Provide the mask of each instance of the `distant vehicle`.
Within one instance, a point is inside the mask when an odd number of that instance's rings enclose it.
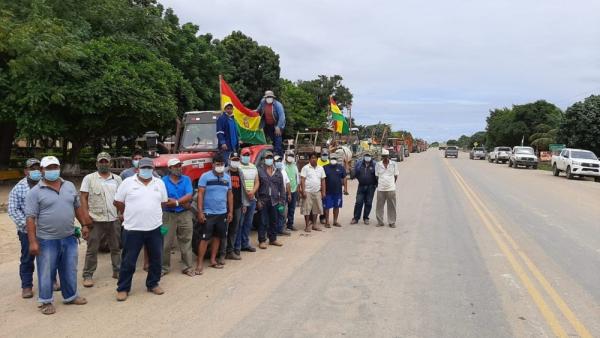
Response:
[[[456,146],[447,146],[444,153],[445,157],[445,158],[452,157],[458,158],[458,147]]]
[[[520,165],[526,168],[530,168],[537,169],[539,160],[535,153],[533,148],[520,146],[514,146],[508,161],[508,166],[511,167],[518,168]]]
[[[564,148],[559,155],[553,155],[551,161],[552,168],[554,176],[559,176],[561,172],[565,172],[567,179],[572,179],[576,176],[583,177],[593,177],[596,182],[600,182],[600,162],[594,153],[586,150]]]
[[[486,153],[485,148],[481,147],[474,147],[470,152],[469,156],[471,160],[478,159],[482,159],[482,160],[486,158]]]
[[[493,151],[488,154],[488,160],[491,164],[491,162],[500,163],[505,163],[509,160],[511,152],[512,151],[510,147],[506,147],[502,146],[503,147],[495,147]]]
[[[446,146],[444,145],[440,145],[438,148],[438,150],[445,150],[446,148]]]

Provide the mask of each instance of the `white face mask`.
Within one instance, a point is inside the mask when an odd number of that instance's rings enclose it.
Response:
[[[330,159],[330,164],[335,165],[338,163],[337,160],[333,159],[331,161]]]
[[[295,160],[296,159],[292,156],[288,156],[286,159],[287,162],[289,163],[293,163]]]
[[[223,173],[225,168],[224,166],[215,166],[214,171],[215,169],[215,172],[219,173]]]
[[[241,163],[239,162],[241,161],[231,161],[230,163],[230,167],[234,169],[238,169],[239,168]]]
[[[272,97],[268,97],[270,98],[266,98],[266,102],[269,104],[272,104],[274,100]]]
[[[366,162],[370,162],[371,161],[371,157],[369,156],[365,156],[364,159]]]

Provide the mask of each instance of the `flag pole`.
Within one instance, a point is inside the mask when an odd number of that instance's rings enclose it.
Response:
[[[219,106],[219,110],[223,110],[223,107],[221,107],[222,101],[221,103],[222,97],[222,76],[223,75],[219,74]]]

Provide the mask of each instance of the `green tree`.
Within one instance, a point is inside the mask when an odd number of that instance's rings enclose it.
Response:
[[[457,141],[457,145],[461,148],[465,148],[469,147],[470,143],[470,137],[464,134],[460,136]]]
[[[559,141],[566,144],[570,147],[580,148],[590,150],[600,155],[600,95],[591,95],[581,102],[578,102],[567,108],[564,121],[561,125],[558,132],[558,137]]]
[[[268,46],[259,45],[256,41],[239,31],[235,31],[221,41],[215,40],[218,55],[223,61],[223,75],[243,104],[252,109],[256,108],[264,95],[264,90],[273,90],[275,95],[279,95],[280,71],[279,56]]]
[[[286,121],[285,136],[289,138],[294,138],[297,132],[308,128],[324,126],[327,118],[325,114],[318,112],[312,96],[304,90],[289,80],[282,79],[280,86],[280,99],[286,110],[286,114],[290,117]]]
[[[480,131],[473,134],[473,135],[469,137],[469,141],[468,142],[467,147],[470,148],[475,146],[475,143],[477,143],[477,146],[481,147],[486,145],[486,132],[484,131]]]
[[[352,102],[353,96],[349,89],[342,84],[343,77],[339,75],[328,76],[324,75],[319,75],[317,79],[306,81],[298,81],[298,85],[313,96],[317,108],[321,111],[329,112],[329,97],[333,96],[338,106],[342,109],[347,108]]]
[[[458,141],[454,139],[451,139],[449,140],[445,143],[449,146],[458,146]]]

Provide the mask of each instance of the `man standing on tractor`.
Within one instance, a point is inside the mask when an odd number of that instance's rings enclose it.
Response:
[[[273,143],[274,150],[275,154],[283,157],[282,137],[285,126],[285,113],[283,105],[277,100],[275,98],[273,91],[267,90],[257,109],[261,117],[261,126],[263,129],[265,134]]]
[[[231,152],[237,152],[239,147],[239,136],[233,113],[233,104],[230,102],[226,102],[223,107],[223,112],[216,122],[216,132],[218,140],[218,146],[223,158],[228,162]]]

